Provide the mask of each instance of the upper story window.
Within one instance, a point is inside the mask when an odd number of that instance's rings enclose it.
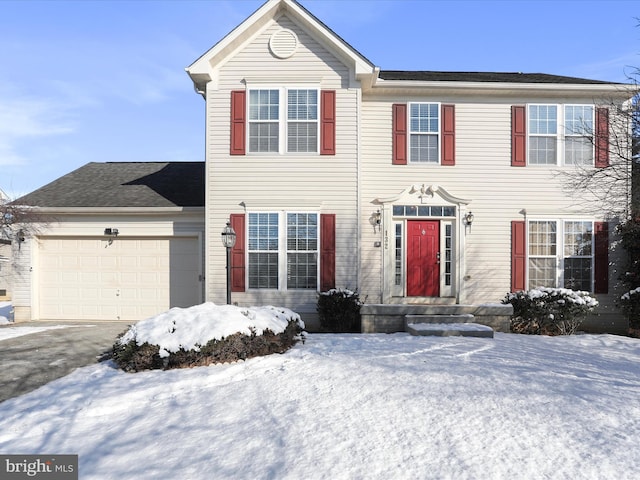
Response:
[[[528,105],[528,163],[534,165],[555,165],[559,164],[572,165],[592,165],[594,160],[594,107],[590,105]]]
[[[410,133],[410,161],[414,162],[439,163],[440,142],[439,138],[440,130],[440,106],[436,103],[414,103],[410,105],[409,117]]]
[[[319,112],[318,89],[297,89],[282,88],[278,89],[259,89],[249,90],[249,136],[249,153],[276,153],[280,152],[295,153],[318,153]]]

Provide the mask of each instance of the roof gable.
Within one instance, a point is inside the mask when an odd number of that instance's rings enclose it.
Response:
[[[239,49],[245,45],[277,19],[284,15],[303,28],[328,50],[354,71],[356,78],[370,83],[377,72],[376,67],[334,32],[297,2],[293,0],[268,0],[266,3],[186,69],[199,92],[203,92],[206,84],[215,78],[215,70]]]

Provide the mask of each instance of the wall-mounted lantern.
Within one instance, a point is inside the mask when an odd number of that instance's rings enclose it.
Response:
[[[373,227],[375,233],[377,227],[378,231],[380,231],[381,225],[381,213],[379,209],[377,211],[372,213],[370,217],[370,222]]]
[[[231,304],[231,250],[235,245],[237,236],[235,231],[231,226],[230,222],[227,222],[226,225],[221,234],[222,243],[226,249],[226,259],[227,281],[227,304]]]
[[[474,220],[474,214],[470,211],[464,215],[463,219],[465,227],[468,227],[470,231],[473,222]]]
[[[112,244],[114,239],[118,236],[119,232],[120,231],[116,228],[105,228],[104,231],[104,235],[108,237],[108,245]]]

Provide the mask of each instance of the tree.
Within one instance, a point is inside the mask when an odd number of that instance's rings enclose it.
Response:
[[[5,193],[0,190],[0,244],[10,245],[14,240],[21,242],[31,236],[38,234],[42,228],[48,224],[50,219],[45,217],[32,207],[22,205],[10,199]]]

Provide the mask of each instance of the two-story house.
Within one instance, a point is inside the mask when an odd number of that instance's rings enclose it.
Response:
[[[556,172],[576,168],[606,168],[613,160],[608,143],[610,101],[622,103],[630,97],[621,84],[543,74],[411,71],[382,71],[294,0],[270,0],[186,69],[206,107],[206,163],[199,179],[205,194],[201,203],[175,197],[184,177],[165,195],[150,179],[161,185],[173,164],[142,173],[128,164],[110,164],[110,194],[82,204],[82,194],[75,192],[64,206],[50,190],[67,191],[68,176],[25,197],[25,201],[59,215],[39,242],[32,242],[26,265],[35,268],[16,304],[16,314],[36,318],[64,315],[42,300],[45,276],[53,283],[64,280],[60,273],[50,278],[42,270],[62,252],[63,242],[92,237],[95,243],[85,245],[93,269],[101,268],[97,253],[103,254],[116,244],[138,240],[137,252],[131,253],[132,302],[144,297],[145,277],[139,259],[148,252],[143,241],[165,239],[167,245],[148,255],[167,256],[162,276],[167,293],[181,289],[171,279],[179,267],[170,244],[177,236],[193,240],[183,247],[190,261],[189,274],[199,279],[191,286],[199,295],[180,294],[118,317],[132,320],[154,309],[203,301],[225,302],[226,288],[226,253],[219,236],[228,221],[238,236],[231,253],[232,301],[242,305],[265,304],[283,305],[299,312],[313,326],[318,292],[336,287],[357,290],[369,305],[483,305],[499,303],[507,292],[537,286],[564,287],[593,292],[601,303],[600,315],[588,325],[601,330],[624,330],[624,322],[614,308],[615,292],[609,245],[614,232],[612,221],[575,202]],[[79,284],[92,275],[77,275],[84,260],[76,256],[65,265],[53,262]],[[132,184],[157,194],[136,210]],[[365,329],[391,331],[396,325],[381,318]],[[110,293],[122,292],[114,276]],[[102,280],[96,278],[92,288],[99,293]],[[60,285],[46,294],[51,298],[60,293]]]

